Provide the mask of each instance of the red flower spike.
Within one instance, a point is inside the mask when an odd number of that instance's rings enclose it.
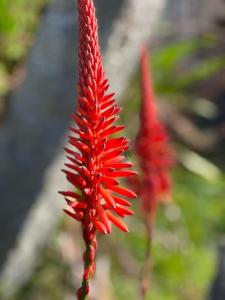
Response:
[[[171,190],[171,185],[169,171],[173,164],[173,155],[168,140],[168,136],[165,128],[158,118],[156,106],[154,102],[154,96],[148,64],[148,56],[147,49],[143,47],[141,55],[141,77],[142,103],[140,121],[140,129],[136,141],[136,150],[143,175],[135,180],[135,178],[131,179],[131,183],[133,181],[135,189],[140,197],[144,214],[148,215],[149,219],[153,219],[155,215],[158,201],[164,201],[169,198]]]
[[[170,195],[171,187],[169,172],[173,164],[173,157],[171,149],[168,142],[168,137],[165,128],[158,118],[156,106],[154,102],[153,87],[152,89],[151,78],[148,66],[148,56],[146,48],[143,48],[141,55],[141,77],[142,103],[140,119],[140,127],[135,146],[138,159],[142,175],[131,178],[128,178],[130,184],[138,195],[139,196],[145,221],[146,229],[147,244],[145,260],[141,273],[140,280],[140,289],[142,294],[142,298],[145,299],[148,288],[148,281],[151,264],[151,252],[152,232],[153,224],[159,201],[165,201],[168,197]],[[126,211],[120,211],[121,215],[126,215]]]
[[[127,232],[128,230],[125,224],[113,215],[109,214],[109,210],[121,216],[132,215],[132,211],[125,208],[132,205],[127,200],[115,197],[114,193],[118,193],[129,198],[137,197],[134,193],[127,189],[119,186],[118,178],[131,176],[137,173],[126,169],[131,167],[132,164],[125,162],[123,154],[128,148],[128,139],[121,137],[112,137],[124,129],[124,126],[118,126],[114,124],[118,119],[121,110],[116,103],[115,94],[108,94],[109,83],[104,73],[98,40],[97,25],[93,0],[77,0],[78,13],[79,19],[79,48],[78,52],[79,62],[78,99],[77,111],[71,116],[75,124],[70,129],[69,143],[72,149],[65,149],[70,162],[64,165],[70,170],[63,170],[67,178],[75,188],[81,191],[77,194],[72,191],[59,192],[65,197],[67,204],[73,212],[65,210],[66,214],[82,223],[83,235],[86,244],[84,273],[82,285],[77,294],[79,300],[86,299],[89,289],[89,281],[94,274],[95,266],[94,262],[96,247],[96,232],[98,231],[102,234],[106,234],[111,232],[111,224],[113,224],[122,230]]]

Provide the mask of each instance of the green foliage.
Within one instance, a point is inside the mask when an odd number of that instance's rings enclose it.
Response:
[[[36,28],[39,17],[39,12],[49,0],[36,0],[32,1],[24,0],[16,0],[12,1],[4,0],[0,0],[0,39],[1,43],[0,54],[0,61],[5,64],[14,63],[24,57],[27,51],[27,47],[31,44],[33,33]]]
[[[0,116],[5,106],[4,97],[9,91],[11,82],[10,78],[17,64],[21,64],[27,53],[29,48],[32,44],[34,32],[36,31],[41,11],[50,0],[12,0],[14,1],[6,0],[0,0],[0,73]]]
[[[215,183],[210,183],[182,168],[177,168],[174,174],[174,204],[170,207],[161,207],[158,213],[158,217],[155,227],[152,258],[153,264],[153,272],[151,288],[151,297],[148,299],[169,299],[174,300],[199,299],[203,299],[208,290],[215,268],[215,246],[219,238],[224,231],[218,232],[218,224],[223,224],[223,218],[225,211],[224,197],[225,185],[222,177]],[[132,253],[132,257],[135,261],[138,267],[144,262],[145,238],[145,232],[141,219],[136,217],[132,219],[131,232],[128,236],[117,232],[113,242],[117,245],[126,245],[126,252]],[[128,293],[131,300],[137,299],[136,292],[132,295],[134,287],[138,287],[138,275],[139,269],[136,270],[137,277],[132,279],[133,283],[126,279],[121,266],[113,258],[113,274],[112,278],[116,294],[116,299],[123,299],[124,295],[121,291],[121,281],[125,290],[130,289]]]
[[[154,82],[157,93],[158,92],[166,94],[174,94],[182,92],[197,82],[207,78],[221,70],[223,70],[225,66],[225,56],[221,55],[217,57],[213,57],[209,58],[208,56],[200,55],[205,51],[215,46],[215,41],[211,38],[206,36],[196,39],[196,38],[188,40],[173,42],[162,49],[158,51],[153,52],[151,62],[154,78]]]

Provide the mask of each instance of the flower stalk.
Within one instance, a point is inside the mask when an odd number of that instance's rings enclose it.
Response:
[[[140,118],[140,128],[135,143],[135,148],[142,174],[130,180],[131,185],[135,188],[136,192],[140,198],[142,211],[146,228],[146,254],[144,263],[140,277],[140,288],[142,299],[145,299],[149,288],[149,276],[151,269],[151,252],[153,228],[159,201],[160,202],[168,202],[170,199],[171,187],[171,183],[169,171],[173,164],[173,156],[172,151],[169,145],[168,136],[165,128],[161,121],[159,120],[156,107],[154,100],[154,96],[151,78],[148,63],[148,55],[146,47],[142,49],[140,62],[141,70],[141,80],[142,102]]]
[[[97,245],[96,236],[96,234],[94,234],[92,240],[89,240],[85,241],[86,250],[84,253],[84,272],[81,286],[78,290],[77,293],[77,297],[79,300],[83,300],[87,299],[90,289],[90,281],[94,275],[95,269],[95,257]],[[84,235],[84,240],[85,238],[85,233]]]
[[[77,292],[77,296],[78,300],[87,299],[90,289],[90,281],[95,272],[95,257],[97,245],[96,234],[108,234],[112,232],[111,225],[113,224],[124,232],[128,232],[128,226],[120,219],[133,214],[129,199],[136,198],[136,194],[127,188],[120,186],[119,178],[126,178],[137,174],[130,169],[133,165],[125,160],[124,153],[128,148],[128,139],[116,136],[125,128],[115,124],[119,117],[120,109],[116,102],[114,93],[109,93],[109,83],[104,73],[98,39],[98,27],[93,0],[77,0],[79,23],[79,47],[78,51],[79,65],[78,96],[78,102],[77,111],[71,116],[75,124],[69,128],[71,133],[69,140],[70,147],[65,149],[69,163],[64,164],[67,168],[63,170],[68,180],[73,185],[73,191],[68,191],[60,192],[65,198],[68,208],[64,210],[66,214],[75,220],[79,221],[82,225],[83,237],[86,247],[84,254],[84,270],[82,283]]]
[[[151,274],[151,257],[152,243],[153,235],[152,237],[153,229],[153,222],[149,222],[146,220],[145,219],[146,233],[146,250],[144,262],[140,273],[140,291],[142,299],[145,300],[145,299],[150,287],[149,281],[149,277]]]

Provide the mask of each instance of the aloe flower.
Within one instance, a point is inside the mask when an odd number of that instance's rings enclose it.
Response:
[[[65,164],[67,169],[63,170],[67,178],[74,188],[70,191],[59,192],[64,196],[68,206],[65,213],[82,224],[83,236],[86,246],[86,250],[84,254],[84,271],[82,284],[77,293],[78,299],[86,299],[89,292],[89,281],[93,276],[95,271],[96,235],[97,231],[102,234],[107,234],[111,233],[111,223],[123,231],[128,232],[128,228],[119,216],[123,218],[134,214],[130,209],[131,204],[128,200],[136,197],[135,193],[119,184],[118,178],[133,176],[136,172],[130,170],[133,164],[126,162],[123,154],[128,148],[128,140],[123,137],[119,137],[111,136],[122,131],[124,126],[115,125],[121,110],[116,103],[114,94],[108,93],[109,87],[109,83],[104,73],[98,40],[97,25],[97,21],[95,15],[95,8],[92,0],[77,0],[79,20],[79,51],[78,49],[79,63],[78,102],[77,112],[72,115],[74,126],[70,128],[71,134],[69,137],[69,143],[71,147],[65,149],[69,163]]]
[[[143,213],[148,216],[149,219],[154,219],[157,208],[157,202],[165,202],[170,200],[171,187],[170,170],[173,164],[173,154],[170,146],[167,132],[162,122],[159,120],[154,98],[152,83],[148,63],[148,54],[146,48],[143,48],[141,54],[141,80],[142,104],[140,118],[140,128],[135,143],[136,152],[138,157],[140,168],[142,172],[142,176],[136,177],[136,188],[141,200]]]
[[[173,156],[172,151],[169,145],[168,136],[165,128],[161,121],[159,120],[155,103],[151,79],[148,64],[148,56],[147,49],[143,47],[141,54],[141,59],[140,63],[141,67],[141,80],[142,102],[140,118],[140,128],[135,143],[136,152],[139,163],[141,174],[128,180],[132,184],[140,199],[141,206],[144,217],[146,228],[146,236],[147,244],[145,261],[141,272],[140,281],[141,294],[143,299],[145,299],[149,286],[149,274],[151,267],[151,252],[152,232],[153,224],[157,210],[158,204],[160,202],[168,201],[170,198],[171,189],[170,170],[173,164]]]

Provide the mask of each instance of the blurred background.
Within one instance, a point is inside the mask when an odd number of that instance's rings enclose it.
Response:
[[[140,46],[144,43],[149,46],[149,58],[159,113],[171,136],[171,143],[176,152],[177,164],[173,172],[173,204],[159,208],[154,231],[152,259],[151,291],[148,299],[165,300],[199,300],[203,299],[220,300],[225,299],[225,244],[224,240],[225,226],[225,173],[225,54],[225,2],[221,0],[106,0],[95,0],[99,21],[101,46],[106,70],[123,110],[120,122],[127,125],[126,134],[133,141],[138,129],[140,100],[139,75],[138,63]],[[57,190],[63,190],[67,184],[61,171],[64,161],[63,146],[66,142],[66,131],[70,121],[70,115],[76,107],[77,39],[76,6],[73,0],[16,0],[12,1],[0,0],[0,193],[1,197],[0,222],[0,300],[49,300],[72,299],[81,279],[83,246],[79,225],[62,215],[63,199],[57,195]],[[115,229],[109,237],[100,237],[97,260],[97,272],[90,299],[127,299],[134,300],[139,299],[138,288],[139,274],[145,255],[145,229],[137,201],[134,205],[136,214],[128,220],[130,233],[124,234]],[[127,156],[135,163],[135,158],[130,151]]]

